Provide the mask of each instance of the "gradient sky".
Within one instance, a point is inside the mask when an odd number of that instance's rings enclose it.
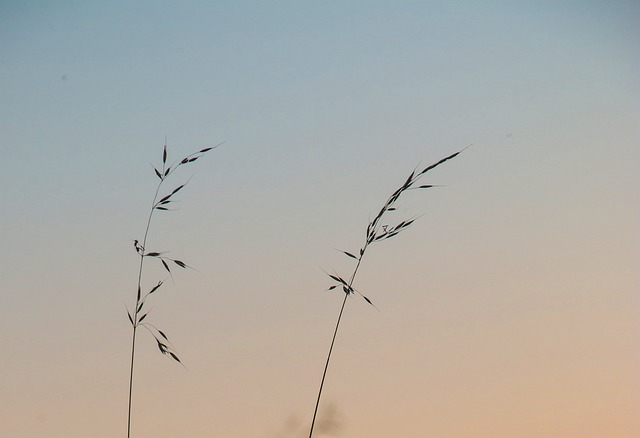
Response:
[[[341,296],[325,290],[331,283],[322,269],[349,275],[354,263],[335,249],[358,251],[369,219],[416,165],[426,165],[472,143],[471,148],[424,179],[443,188],[406,194],[396,217],[422,216],[405,234],[370,247],[354,285],[374,301],[380,312],[358,299],[349,300],[325,389],[320,417],[336,426],[329,435],[346,437],[531,438],[640,437],[640,327],[639,234],[640,6],[637,1],[442,2],[324,1],[58,2],[1,0],[0,5],[0,227],[0,435],[8,437],[125,437],[130,335],[125,309],[134,301],[138,261],[131,240],[141,238],[156,179],[150,164],[159,164],[165,135],[171,160],[224,140],[224,145],[175,176],[175,186],[192,178],[179,197],[178,211],[156,217],[148,245],[181,259],[198,270],[177,272],[154,299],[149,319],[168,334],[187,369],[160,355],[150,336],[139,337],[134,394],[133,437],[305,438]],[[167,276],[151,264],[143,281],[148,286]]]

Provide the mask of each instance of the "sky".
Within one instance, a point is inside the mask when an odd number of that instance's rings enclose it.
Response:
[[[126,437],[131,327],[125,312],[134,305],[139,260],[132,243],[143,236],[166,138],[169,162],[222,142],[221,146],[173,174],[163,191],[188,183],[176,196],[175,211],[154,215],[147,245],[195,268],[174,271],[171,279],[157,262],[144,265],[143,288],[166,281],[152,299],[148,320],[167,334],[185,367],[160,354],[151,336],[140,331],[136,352],[132,437],[306,438],[324,365],[342,298],[325,272],[349,276],[356,264],[340,251],[359,251],[369,221],[414,168],[427,165],[468,146],[459,156],[425,175],[422,181],[441,187],[405,192],[389,221],[418,218],[407,231],[369,248],[353,285],[372,300],[378,311],[357,296],[349,296],[320,405],[320,437],[466,437],[627,438],[640,436],[639,176],[640,57],[638,53],[640,5],[633,1],[446,2],[426,1],[189,1],[0,1],[0,187],[0,435],[15,437]]]

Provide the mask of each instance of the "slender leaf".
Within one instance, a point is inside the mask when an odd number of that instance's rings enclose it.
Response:
[[[433,164],[425,168],[419,175],[421,175],[436,167],[445,162],[457,156],[461,151],[459,151],[447,157],[442,159],[436,163]]]
[[[412,182],[413,176],[414,178],[415,171],[413,171],[409,176],[405,182],[402,187],[405,188],[409,186]],[[401,189],[400,190],[401,192]]]
[[[344,285],[348,285],[348,283],[343,279],[341,277],[330,274],[328,274],[331,278],[340,283]]]
[[[156,339],[158,347],[162,354],[166,354],[167,352],[167,346]]]
[[[151,294],[157,290],[163,283],[162,281],[159,281],[157,285],[152,288],[149,293],[150,294]]]
[[[168,200],[172,195],[173,194],[168,194],[170,195],[167,195],[160,199],[160,201],[158,201],[158,204],[161,204]]]
[[[388,233],[385,232],[381,234],[376,236],[374,240],[374,241],[378,241],[381,240],[386,237]]]

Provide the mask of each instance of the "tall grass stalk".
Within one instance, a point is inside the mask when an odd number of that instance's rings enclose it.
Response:
[[[172,276],[170,265],[175,265],[180,268],[185,269],[190,266],[180,260],[167,257],[164,252],[152,251],[147,251],[147,242],[151,224],[154,213],[171,211],[170,206],[174,201],[174,195],[184,188],[186,183],[179,185],[167,194],[160,197],[161,190],[167,179],[179,168],[192,163],[201,158],[204,154],[218,146],[208,147],[191,154],[180,160],[167,165],[167,148],[166,141],[163,150],[161,167],[153,167],[156,175],[159,179],[151,205],[142,242],[134,239],[134,247],[139,256],[139,264],[135,305],[132,311],[127,309],[128,318],[132,327],[132,334],[127,423],[127,438],[131,437],[131,422],[135,350],[136,352],[136,339],[138,328],[143,327],[153,336],[161,353],[182,364],[171,344],[166,334],[146,319],[149,314],[146,310],[145,305],[150,297],[163,285],[163,280],[159,281],[146,292],[142,294],[142,287],[143,271],[147,260],[153,259],[159,261],[170,276]]]
[[[335,283],[328,290],[340,289],[344,292],[344,296],[333,334],[332,340],[325,364],[320,385],[308,438],[312,438],[313,433],[324,384],[340,324],[348,297],[355,293],[359,295],[369,304],[375,307],[370,299],[354,288],[353,284],[365,254],[371,244],[392,238],[412,225],[416,218],[404,220],[393,226],[383,223],[383,219],[388,213],[396,210],[395,204],[403,193],[410,190],[432,188],[437,186],[429,184],[417,185],[418,180],[426,173],[443,163],[454,158],[464,150],[463,149],[425,168],[418,173],[416,168],[404,182],[387,200],[374,219],[369,222],[366,231],[366,238],[362,247],[355,253],[341,251],[348,257],[357,261],[354,269],[348,281],[336,274],[327,274]]]

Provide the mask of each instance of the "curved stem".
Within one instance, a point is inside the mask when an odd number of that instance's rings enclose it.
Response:
[[[127,433],[127,438],[130,438],[131,424],[131,418],[132,396],[133,378],[135,349],[136,331],[137,326],[133,326],[133,330],[131,354],[130,374],[129,387],[128,410]]]
[[[134,371],[134,363],[136,339],[136,335],[138,323],[138,315],[137,311],[141,296],[139,292],[141,289],[141,282],[143,270],[143,265],[146,248],[146,243],[150,227],[152,217],[155,209],[159,191],[164,179],[162,179],[158,185],[154,196],[150,213],[147,222],[142,244],[142,251],[140,255],[140,260],[136,296],[136,303],[134,308],[133,323],[132,345],[131,350],[130,376],[129,383],[128,409],[127,430],[127,438],[130,438],[131,434],[131,422],[132,400],[133,381]]]
[[[314,427],[319,405],[320,400],[327,371],[338,330],[341,319],[345,305],[347,300],[348,294],[345,295],[336,325],[331,344],[327,358],[323,373],[320,387],[314,411],[313,418],[310,430],[309,437],[310,438],[312,437]]]
[[[309,438],[312,438],[315,423],[320,401],[323,388],[335,341],[345,306],[349,294],[345,292],[345,296],[340,311],[335,328],[332,340],[325,365],[317,398],[312,421],[310,429]],[[363,249],[360,257],[348,284],[350,288],[354,281],[368,244],[367,242]]]

